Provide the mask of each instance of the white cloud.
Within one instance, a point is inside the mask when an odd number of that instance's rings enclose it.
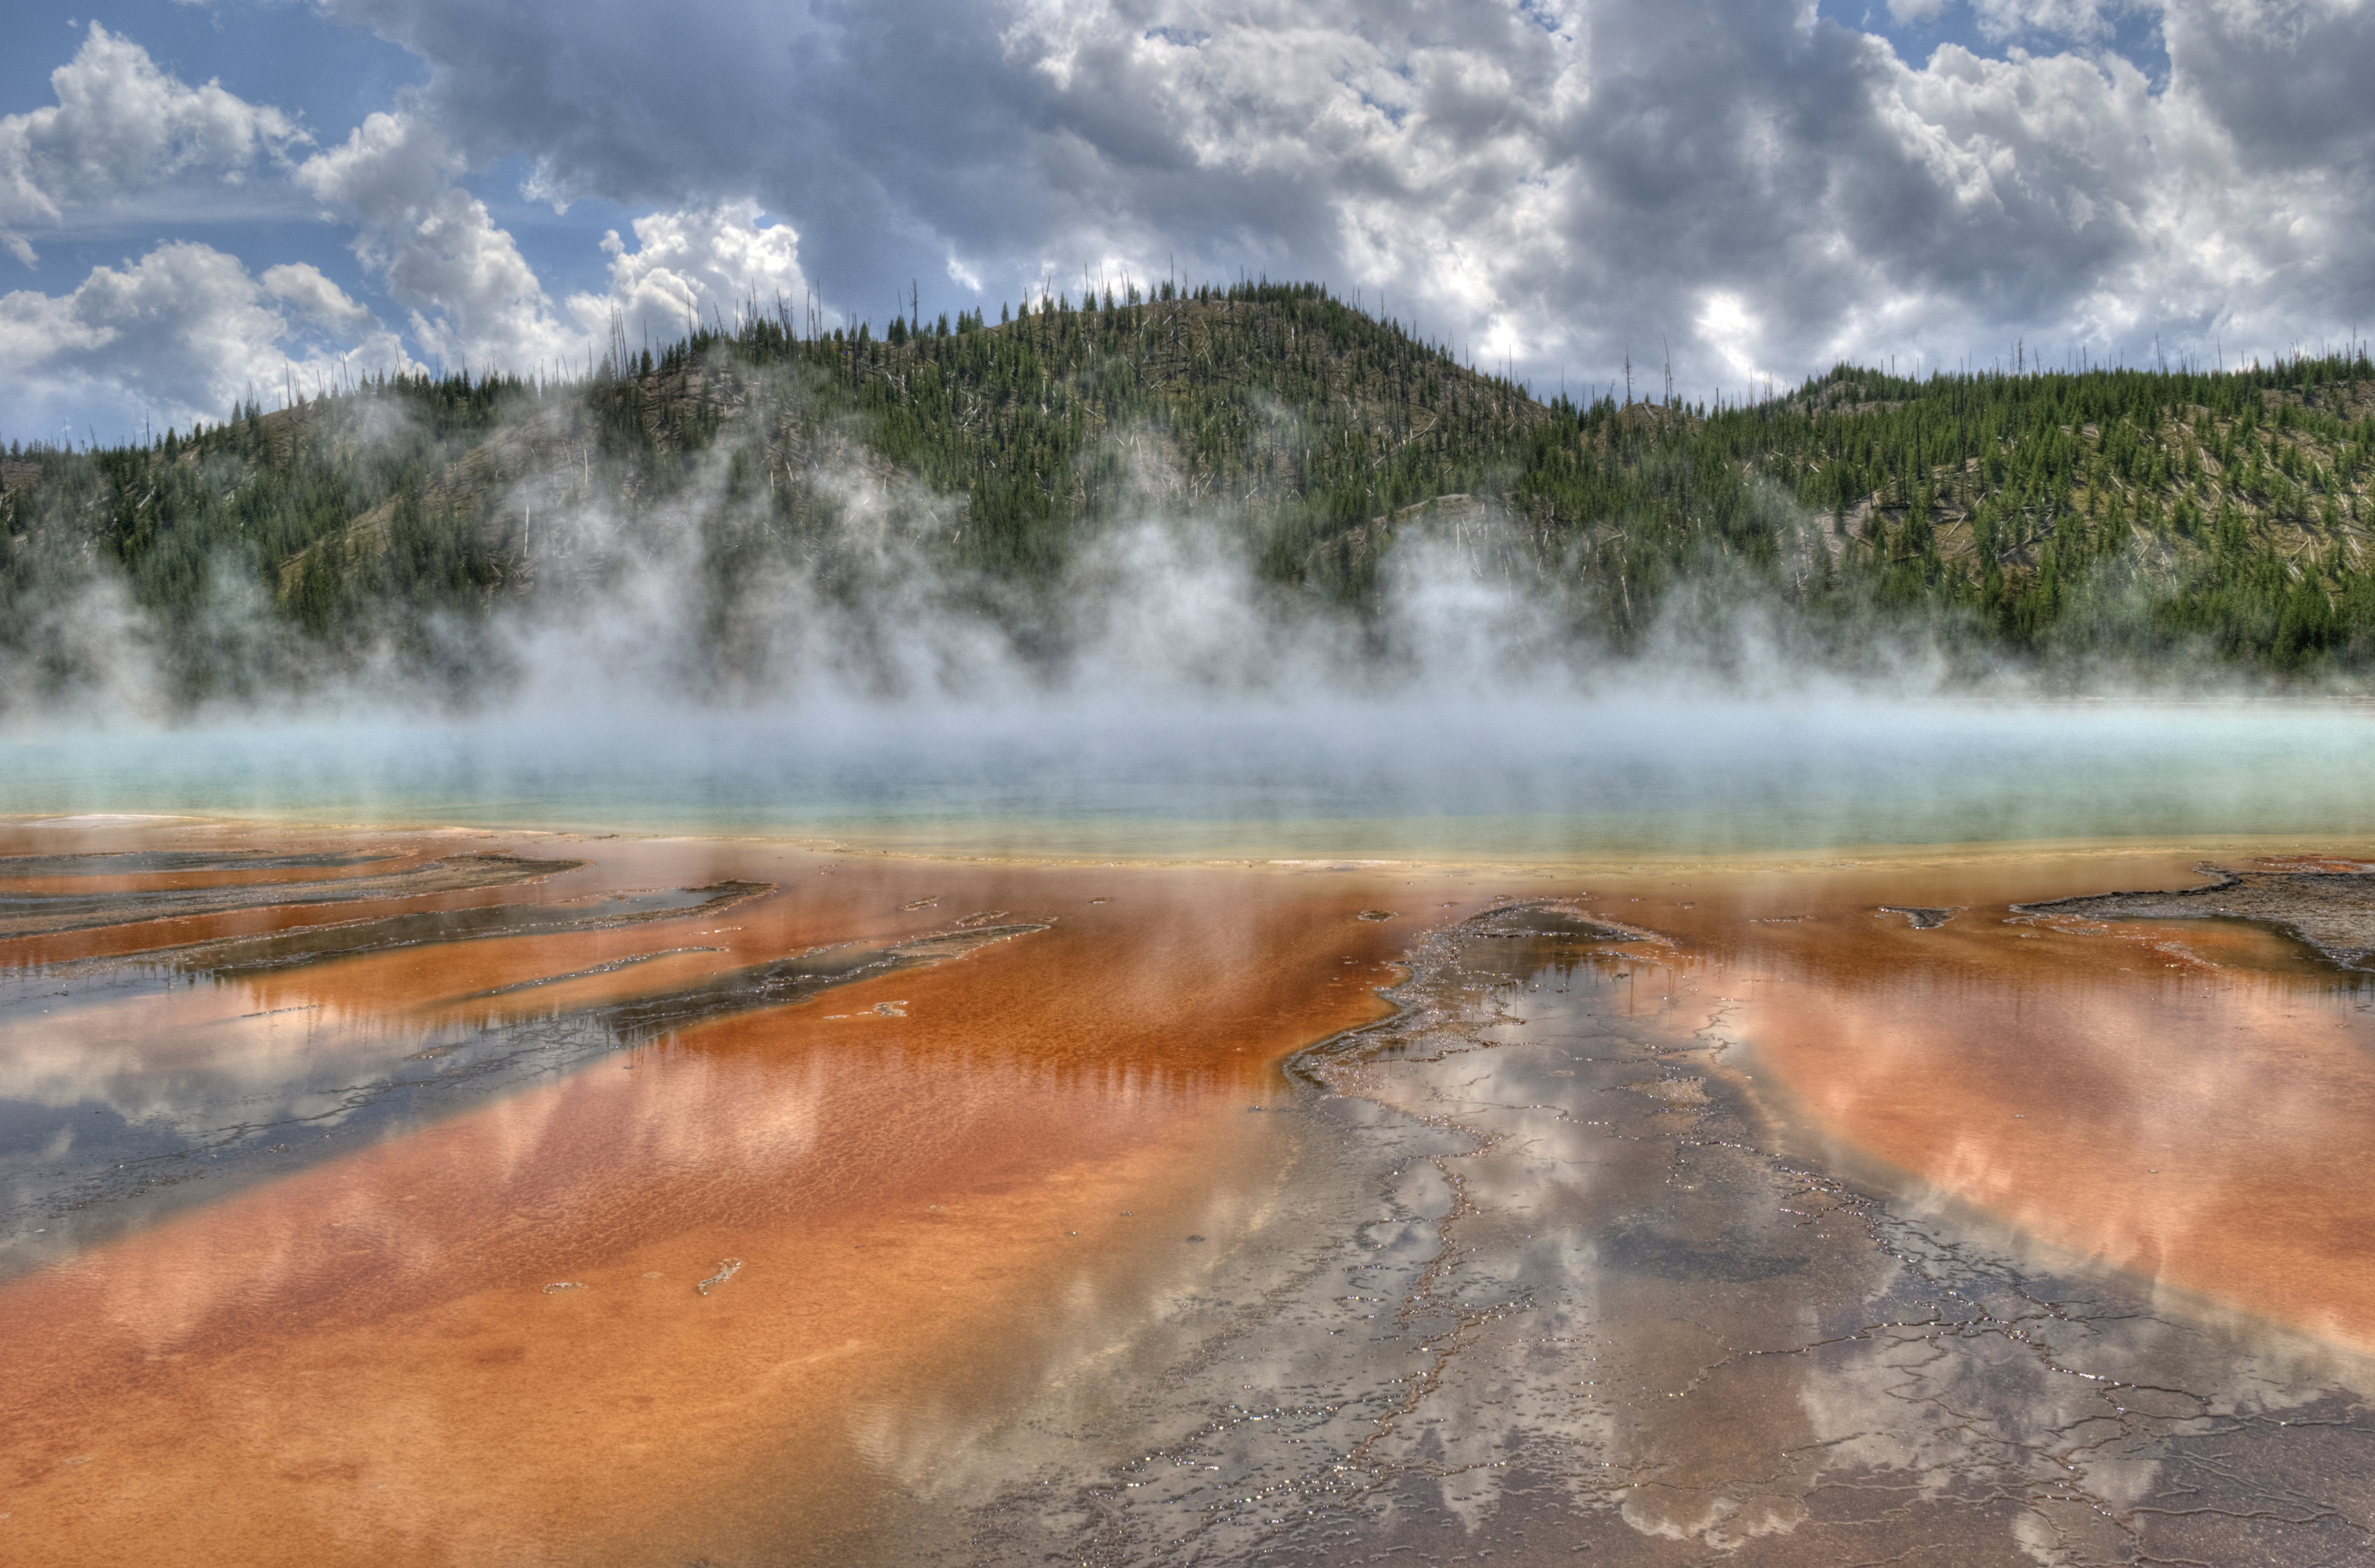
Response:
[[[485,205],[458,183],[466,161],[431,119],[411,111],[372,114],[342,143],[310,157],[296,171],[297,183],[337,215],[357,224],[356,255],[382,277],[389,297],[410,310],[409,327],[418,346],[449,369],[505,369],[518,371],[580,360],[592,340],[589,334],[555,317],[540,282],[509,233],[496,225]]]
[[[1758,359],[1758,348],[1764,336],[1764,324],[1749,313],[1738,293],[1719,290],[1708,294],[1695,324],[1700,340],[1713,350],[1727,372],[1719,381],[1722,395],[1736,401],[1765,395],[1765,383],[1772,373]]]
[[[1918,67],[1855,28],[1812,20],[1804,0],[1734,0],[1720,12],[1636,0],[1557,9],[1454,0],[883,0],[868,9],[698,0],[665,11],[622,0],[489,7],[479,0],[323,0],[428,61],[431,81],[301,166],[297,183],[357,230],[356,252],[408,316],[419,350],[452,368],[580,361],[619,309],[637,336],[816,288],[837,305],[880,308],[906,278],[921,278],[931,312],[1081,276],[1322,277],[1484,360],[1507,353],[1524,374],[1603,380],[1669,336],[1686,392],[1736,385],[1744,368],[1797,374],[1843,354],[1981,360],[2015,338],[2133,349],[2151,338],[2269,350],[2375,316],[2375,124],[2359,102],[2375,65],[2375,6],[2365,0],[1972,0],[1980,32],[2069,41],[2085,54],[1941,49]],[[134,46],[94,30],[52,118],[10,117],[12,214],[136,188],[158,168],[250,172],[293,144],[286,118],[165,79]],[[465,179],[515,153],[530,159],[533,194],[556,205],[597,196],[648,214],[612,252],[609,286],[557,301]],[[2113,52],[2111,22],[2148,14],[2159,22],[2169,67],[2157,81]],[[128,113],[122,157],[96,131],[102,83],[180,111]],[[262,286],[278,321],[324,321],[308,296]],[[1927,0],[1894,0],[1899,18],[1937,9]]]
[[[75,57],[51,75],[56,104],[0,118],[0,243],[29,266],[38,259],[26,231],[65,221],[71,214],[112,206],[196,174],[211,174],[220,183],[237,184],[256,166],[282,162],[289,148],[305,139],[290,118],[277,109],[248,103],[212,82],[194,88],[160,70],[143,48],[93,22]]]
[[[268,267],[260,277],[264,292],[286,306],[299,321],[319,331],[342,339],[362,339],[380,330],[378,322],[367,307],[353,300],[316,268],[307,263]]]
[[[2375,131],[2363,114],[2333,123],[2336,100],[2300,46],[2269,45],[2254,14],[2242,35],[2219,26],[2215,6],[2171,14],[2172,82],[2161,92],[2125,60],[2066,55],[1987,60],[1947,46],[1921,71],[1901,70],[1887,100],[1893,125],[1949,205],[1932,209],[1941,242],[1920,294],[1932,323],[1965,316],[1973,336],[1990,320],[2060,343],[2136,348],[2157,331],[2206,349],[2215,336],[2272,352],[2298,335],[2341,327],[2369,301],[2375,197],[2367,183]],[[2298,117],[2238,99],[2236,81],[2264,82],[2289,74]],[[2292,155],[2269,156],[2288,130],[2310,144]]]
[[[158,427],[226,419],[237,400],[253,391],[270,404],[287,385],[307,395],[332,382],[342,367],[355,373],[413,369],[398,339],[313,266],[279,265],[254,278],[238,259],[202,244],[173,242],[122,266],[95,268],[72,292],[55,297],[26,289],[0,296],[0,361],[12,371],[0,384],[0,421],[13,429],[54,433],[65,418],[80,439],[85,422],[105,416],[115,428],[100,430],[103,441],[121,441],[129,432],[116,424],[130,410],[145,410]]]
[[[722,320],[729,325],[753,305],[768,314],[783,307],[798,319],[809,289],[798,265],[798,234],[786,223],[765,224],[758,203],[744,201],[651,215],[632,222],[637,248],[630,252],[614,230],[603,246],[613,257],[608,295],[578,294],[569,300],[570,312],[586,332],[606,332],[611,311],[617,310],[631,340],[672,341],[697,321]]]
[[[2026,33],[2047,34],[2079,40],[2093,40],[2108,36],[2113,29],[2111,12],[2141,8],[2139,0],[1972,0],[1973,9],[1982,34],[1996,39],[2009,39]]]

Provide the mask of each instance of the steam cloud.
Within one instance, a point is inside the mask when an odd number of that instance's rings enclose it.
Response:
[[[1058,575],[1031,582],[963,566],[963,504],[889,470],[844,432],[827,430],[799,469],[752,432],[686,458],[685,482],[654,504],[623,503],[649,477],[597,455],[544,405],[490,433],[482,449],[522,471],[502,485],[480,535],[514,581],[481,602],[421,613],[387,603],[317,642],[274,608],[271,591],[233,556],[213,561],[201,613],[185,620],[145,613],[106,562],[53,562],[0,667],[11,718],[169,725],[262,713],[305,720],[360,710],[447,715],[697,707],[755,713],[849,703],[1024,708],[1568,699],[1675,671],[1721,669],[1744,690],[1801,685],[1778,645],[1788,625],[1778,610],[1736,595],[1684,604],[1644,655],[1622,661],[1551,575],[1524,561],[1489,506],[1444,529],[1412,529],[1387,557],[1379,595],[1365,605],[1265,580],[1247,525],[1189,501],[1144,441],[1126,519],[1085,527]],[[342,409],[363,443],[394,448],[409,416],[396,401],[363,398]],[[1916,637],[1894,649],[1892,679],[1935,686],[1945,670]],[[779,485],[802,489],[801,517],[789,523],[771,501]]]
[[[525,586],[475,608],[362,620],[316,643],[278,612],[250,568],[220,561],[199,615],[172,624],[139,609],[123,579],[100,565],[56,571],[1,657],[13,811],[254,810],[313,818],[865,830],[922,843],[1127,853],[1159,821],[1176,853],[1570,853],[1579,845],[1683,848],[2138,832],[2375,828],[2349,781],[2375,761],[2375,734],[2350,702],[2251,701],[2190,678],[2179,692],[2048,691],[2031,671],[1980,664],[1918,626],[1873,622],[1824,654],[1769,589],[1712,577],[1672,596],[1661,621],[1624,654],[1550,573],[1525,567],[1489,513],[1405,536],[1387,556],[1378,595],[1359,604],[1268,580],[1244,524],[1188,501],[1157,459],[1141,458],[1131,514],[1085,533],[1059,573],[1030,583],[960,566],[965,513],[825,430],[799,469],[748,435],[688,458],[688,477],[664,501],[621,504],[635,478],[530,411],[485,443],[511,466],[490,525]],[[770,493],[792,483],[807,489],[792,522]],[[404,433],[392,402],[369,440]]]

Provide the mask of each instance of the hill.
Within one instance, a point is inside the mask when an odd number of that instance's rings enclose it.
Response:
[[[384,379],[112,451],[11,448],[0,470],[0,658],[43,670],[58,607],[95,574],[119,576],[190,696],[293,679],[370,647],[454,648],[453,629],[502,607],[613,588],[663,554],[704,578],[725,657],[750,585],[786,572],[847,596],[926,567],[997,617],[1059,588],[1084,545],[1134,517],[1190,514],[1214,522],[1269,581],[1323,612],[1373,604],[1399,545],[1425,536],[1550,598],[1576,628],[1621,649],[1645,637],[1686,584],[1720,584],[1715,603],[1765,602],[1841,657],[1882,629],[1916,630],[1974,659],[2109,660],[2142,668],[2197,651],[2273,672],[2362,671],[2375,662],[2375,582],[2366,512],[2375,375],[2365,358],[2301,359],[2221,374],[2128,371],[1899,379],[1846,364],[1766,403],[1734,408],[1539,399],[1310,285],[1249,285],[1092,300],[821,334],[758,308],[656,349],[617,340],[599,372],[569,384],[467,377]],[[254,637],[223,647],[224,604],[261,601],[291,635],[258,667]]]

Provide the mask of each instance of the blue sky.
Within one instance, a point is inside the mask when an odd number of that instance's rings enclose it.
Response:
[[[2086,7],[2096,24],[2076,33],[2031,26],[2012,30],[1967,3],[1892,7],[1884,0],[1820,0],[1816,9],[1822,18],[1885,39],[1901,59],[1915,66],[1927,63],[1940,44],[1952,44],[1979,54],[2001,57],[2011,49],[2077,45],[2120,54],[2157,81],[2166,80],[2169,63],[2161,34],[2159,7],[2143,5]],[[2051,6],[2005,7],[2005,11],[2051,15]]]
[[[209,7],[160,0],[58,8],[49,28],[17,29],[10,50],[0,53],[0,112],[22,112],[53,101],[50,74],[77,53],[92,20],[140,44],[164,70],[190,84],[216,80],[242,99],[283,107],[322,134],[342,135],[371,111],[386,107],[399,88],[427,82],[426,64],[396,46],[332,20],[308,5],[275,5]],[[348,235],[324,224],[298,193],[281,189],[264,194],[263,212],[225,201],[161,225],[143,216],[76,224],[44,237],[37,277],[47,282],[81,277],[91,266],[112,264],[166,236],[198,238],[258,256],[334,266],[346,257]],[[10,287],[23,287],[22,272],[6,279]],[[25,6],[19,15],[49,8]]]
[[[401,88],[425,86],[432,75],[427,62],[398,45],[303,3],[192,4],[183,0],[124,0],[61,8],[47,49],[27,43],[0,55],[0,112],[19,112],[53,101],[50,75],[77,51],[92,21],[139,44],[163,70],[189,84],[214,81],[248,101],[276,105],[296,116],[318,141],[339,140],[370,112],[390,109]],[[262,213],[224,202],[214,211],[182,215],[170,228],[136,218],[119,225],[94,223],[66,230],[41,246],[41,273],[77,278],[93,266],[114,264],[165,237],[196,238],[248,256],[260,265],[281,261],[306,261],[335,274],[349,291],[385,305],[385,296],[350,253],[351,230],[325,222],[301,193],[283,189],[271,192]],[[460,183],[485,201],[547,282],[565,289],[599,288],[604,271],[601,238],[636,215],[599,198],[579,201],[563,214],[519,194],[533,159],[515,153],[467,174]]]
[[[2375,4],[2337,0],[1282,0],[1255,9],[1207,0],[695,0],[661,9],[613,0],[141,0],[61,7],[19,0],[0,95],[0,439],[102,439],[223,414],[238,397],[383,367],[538,369],[585,361],[617,312],[637,337],[761,297],[879,321],[913,280],[929,315],[1126,276],[1319,277],[1542,385],[1603,386],[1663,341],[1686,394],[1740,396],[1850,357],[1929,367],[1990,362],[2023,341],[2059,358],[2263,352],[2342,341],[2375,312]]]

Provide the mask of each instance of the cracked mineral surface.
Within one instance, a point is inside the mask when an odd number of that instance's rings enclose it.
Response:
[[[1615,925],[1607,900],[1514,901],[1436,932],[1416,952],[1399,1016],[1306,1056],[1294,1118],[1270,1117],[1299,1150],[1289,1195],[1195,1291],[982,1441],[967,1463],[975,1480],[1026,1474],[983,1508],[900,1522],[880,1561],[1279,1563],[1612,1562],[1639,1563],[2334,1563],[2367,1561],[2375,1513],[2374,1376],[2360,1350],[2038,1239],[1909,1171],[1844,1158],[1836,1140],[1794,1138],[1758,1085],[1790,1051],[1747,1043],[1758,1022],[1785,1033],[1806,1005],[1757,1007],[1730,992],[1815,980],[1722,951],[1711,920],[1681,942]],[[2003,945],[2026,940],[2015,911],[1973,899]],[[1897,923],[1880,941],[1919,939],[1944,923]],[[1821,918],[1855,929],[1835,893]],[[2096,1191],[2095,1204],[2133,1214],[2120,1193]],[[1826,1091],[1800,1061],[1801,1090]]]

